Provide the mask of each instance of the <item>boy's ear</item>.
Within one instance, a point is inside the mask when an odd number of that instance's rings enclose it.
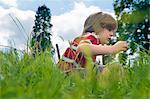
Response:
[[[105,23],[100,23],[100,26],[103,28],[105,28]]]

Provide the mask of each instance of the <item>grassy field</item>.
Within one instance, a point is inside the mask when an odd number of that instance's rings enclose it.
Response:
[[[23,55],[22,58],[18,57],[17,54],[12,51],[6,53],[0,52],[0,99],[100,99],[150,99],[150,55],[145,53],[141,53],[141,57],[134,63],[132,68],[127,67],[123,69],[118,63],[112,63],[107,65],[107,67],[110,70],[103,73],[96,72],[95,68],[87,68],[87,72],[80,71],[74,72],[69,75],[65,74],[57,68],[57,66],[53,63],[51,58],[48,53],[44,53],[34,58],[26,54]],[[94,67],[90,63],[88,67]]]

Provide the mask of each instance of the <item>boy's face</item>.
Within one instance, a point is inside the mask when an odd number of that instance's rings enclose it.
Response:
[[[108,31],[110,30],[104,28],[102,32],[99,33],[99,36],[101,44],[108,44],[109,42],[109,41],[114,34],[114,33],[113,29],[112,31]]]

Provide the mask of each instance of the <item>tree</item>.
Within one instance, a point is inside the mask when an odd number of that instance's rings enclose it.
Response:
[[[51,14],[50,9],[45,6],[47,5],[45,5],[38,7],[38,10],[36,12],[35,19],[34,23],[35,21],[35,26],[34,24],[32,34],[31,45],[32,51],[33,55],[34,55],[41,52],[41,51],[45,51],[46,49],[50,49],[52,53],[54,50],[54,49],[52,45],[51,39],[51,35],[53,35],[49,32],[51,32],[52,24],[50,23],[51,21]]]
[[[130,53],[128,54],[133,55],[139,48],[139,51],[145,51],[149,51],[150,47],[150,37],[149,39],[150,33],[150,28],[149,19],[150,19],[149,15],[150,15],[149,11],[150,7],[149,0],[115,0],[114,3],[114,7],[115,13],[117,17],[118,25],[117,35],[118,35],[117,39],[120,40],[124,40],[128,41],[130,49]],[[122,55],[121,53],[121,57],[126,57],[126,59],[128,55],[127,53],[123,53]],[[137,46],[135,43],[139,44],[141,47]],[[143,48],[141,48],[142,46]],[[144,48],[144,50],[142,49]]]

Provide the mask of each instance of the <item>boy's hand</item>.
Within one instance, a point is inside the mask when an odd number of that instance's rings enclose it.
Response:
[[[120,52],[121,51],[126,51],[128,49],[128,45],[126,41],[119,41],[112,46],[113,48],[113,52],[116,53]]]

